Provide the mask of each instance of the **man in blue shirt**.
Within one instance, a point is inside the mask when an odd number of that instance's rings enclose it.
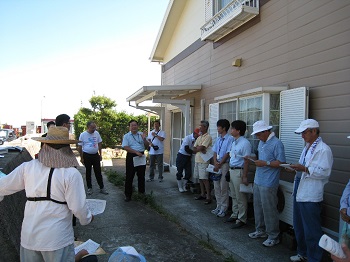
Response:
[[[252,148],[250,143],[244,136],[246,129],[246,123],[240,120],[236,120],[231,123],[231,134],[234,140],[230,149],[230,161],[229,184],[232,200],[232,213],[230,217],[225,222],[236,222],[232,227],[234,229],[239,228],[247,224],[247,209],[248,205],[247,200],[247,194],[240,192],[240,184],[248,185],[247,177],[249,166],[249,160],[244,161],[244,157],[249,157],[252,152]]]
[[[125,193],[125,201],[128,202],[131,200],[132,192],[132,185],[135,174],[136,173],[138,177],[138,192],[144,195],[145,191],[145,177],[146,163],[144,154],[145,148],[149,147],[149,143],[147,140],[147,133],[143,133],[138,131],[138,122],[135,120],[129,120],[129,132],[124,135],[122,143],[122,148],[127,151],[126,162],[126,170]]]
[[[254,123],[252,135],[255,135],[260,141],[258,147],[258,160],[255,161],[256,169],[253,194],[255,223],[256,231],[248,235],[251,239],[268,237],[263,243],[264,246],[269,247],[273,246],[279,243],[279,214],[277,208],[278,199],[277,196],[277,191],[279,186],[280,168],[280,164],[285,163],[285,153],[283,143],[274,135],[276,134],[270,130],[273,128],[261,120]]]
[[[232,144],[233,138],[228,132],[230,125],[229,121],[226,119],[221,119],[217,121],[217,130],[219,135],[213,147],[213,151],[214,153],[213,157],[214,165],[214,171],[221,170],[221,175],[219,175],[218,179],[214,181],[214,188],[217,205],[215,209],[211,211],[214,214],[219,217],[225,217],[227,211],[229,198],[228,191],[228,183],[225,178],[225,174],[229,171],[229,150]]]

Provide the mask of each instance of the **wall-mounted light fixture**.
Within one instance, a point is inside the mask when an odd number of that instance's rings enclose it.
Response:
[[[237,67],[241,67],[242,63],[242,58],[237,59],[233,60],[232,65],[232,66]]]

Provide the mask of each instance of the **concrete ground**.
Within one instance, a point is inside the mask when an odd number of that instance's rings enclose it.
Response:
[[[175,171],[170,168],[170,172],[164,172],[164,180],[161,184],[156,180],[152,182],[146,182],[146,194],[152,193],[156,201],[160,205],[179,222],[179,225],[170,221],[149,207],[137,201],[124,202],[124,196],[123,189],[115,186],[108,182],[104,175],[105,187],[110,195],[103,195],[98,192],[98,186],[93,176],[93,183],[94,193],[87,198],[107,199],[107,205],[104,213],[95,217],[94,221],[90,225],[84,226],[76,225],[75,230],[78,240],[85,241],[90,238],[100,244],[107,254],[99,256],[99,261],[107,261],[110,254],[120,246],[132,246],[149,261],[285,261],[289,261],[289,257],[295,253],[282,243],[273,247],[265,247],[261,244],[265,239],[250,239],[247,234],[254,231],[254,221],[250,220],[245,227],[238,229],[231,229],[231,224],[224,223],[226,218],[219,218],[209,212],[216,207],[215,201],[208,205],[204,205],[203,201],[194,200],[195,194],[188,192],[180,193],[177,188],[177,184],[175,176]],[[125,159],[114,159],[109,162],[104,161],[105,168],[115,170],[121,174],[125,174]],[[79,167],[80,172],[85,176],[85,167]],[[212,248],[205,248],[210,245],[218,252],[214,252]],[[147,166],[146,179],[148,174]]]

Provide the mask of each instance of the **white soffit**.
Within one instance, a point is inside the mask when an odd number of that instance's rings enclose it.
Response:
[[[214,100],[217,101],[227,100],[240,97],[248,96],[256,94],[265,93],[274,93],[283,91],[288,89],[288,87],[286,86],[273,86],[271,87],[259,87],[243,91],[232,93],[223,96],[215,97],[214,96]]]
[[[143,102],[147,101],[160,100],[173,100],[193,92],[201,90],[201,85],[162,85],[158,86],[144,86],[135,92],[135,93],[125,99],[128,102],[134,102],[137,106]]]
[[[149,59],[153,62],[162,62],[163,60],[166,49],[168,46],[179,19],[186,3],[186,0],[170,0],[166,11],[155,42]]]

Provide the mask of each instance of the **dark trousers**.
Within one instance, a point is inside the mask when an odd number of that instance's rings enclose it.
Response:
[[[131,197],[132,193],[132,188],[133,180],[136,172],[138,179],[138,192],[141,193],[145,193],[145,177],[146,165],[145,165],[134,167],[133,161],[133,157],[137,156],[136,154],[128,153],[127,152],[126,161],[126,171],[125,192],[125,196],[127,197]]]
[[[101,170],[100,157],[98,153],[94,154],[90,154],[83,152],[84,163],[86,170],[86,178],[87,186],[88,188],[92,188],[91,178],[91,174],[92,168],[93,166],[95,176],[100,189],[104,188],[103,180]]]
[[[192,173],[192,165],[191,156],[184,155],[180,153],[177,154],[176,162],[177,172],[176,177],[177,175],[177,180],[181,180],[183,176],[183,172],[185,169],[185,175],[184,179],[189,180],[190,180]]]
[[[322,202],[296,202],[296,195],[298,187],[300,182],[300,178],[296,176],[295,181],[294,189],[293,224],[294,230],[297,242],[297,248],[298,254],[302,255],[307,257],[309,262],[318,262],[322,261],[323,250],[318,244],[321,237],[323,233],[321,225],[321,216]]]

